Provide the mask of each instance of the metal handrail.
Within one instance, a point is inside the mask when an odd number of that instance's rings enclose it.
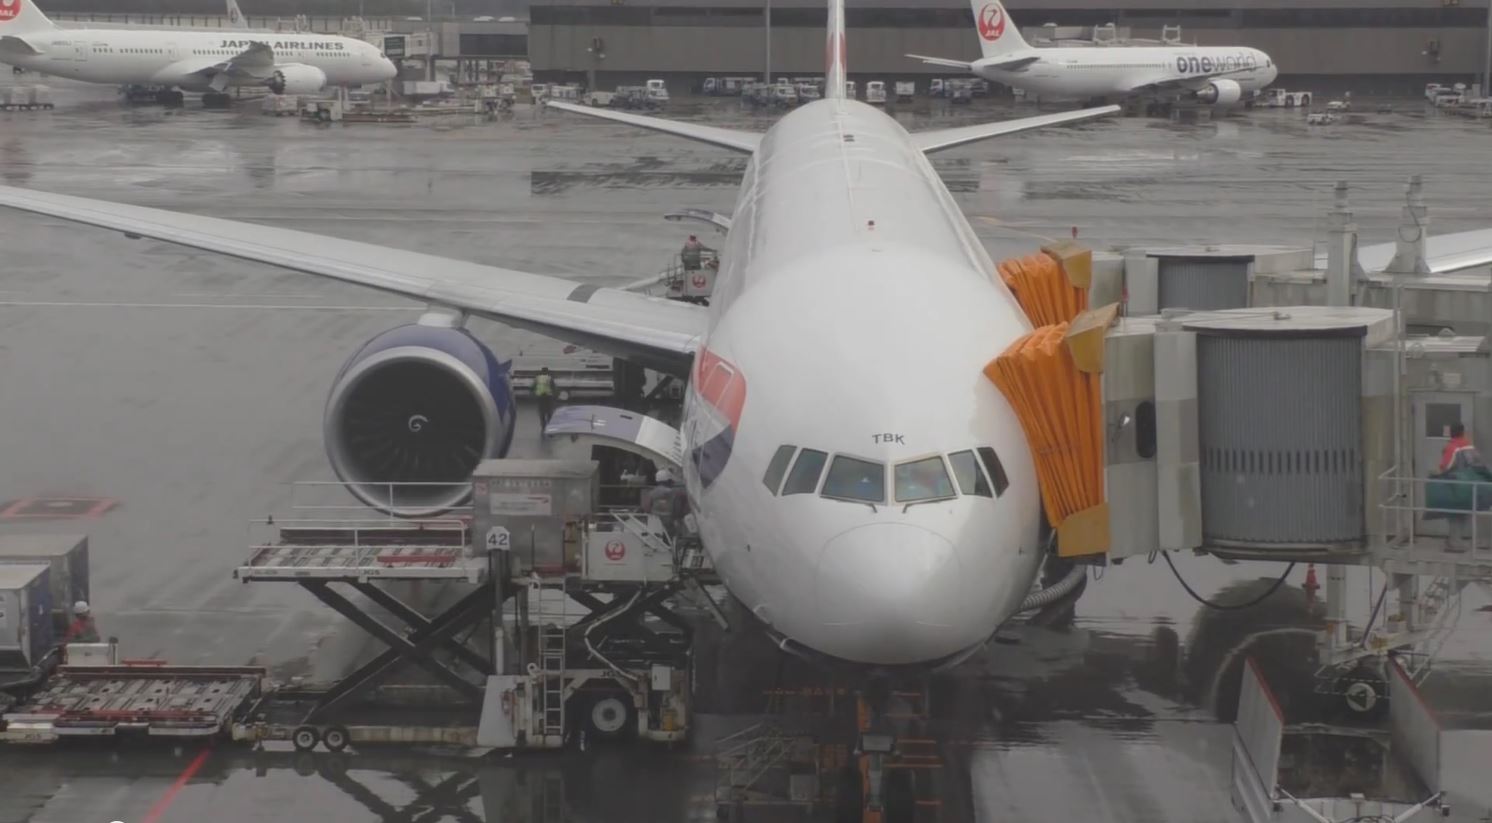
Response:
[[[345,519],[301,518],[286,520],[256,520],[250,522],[251,541],[255,547],[317,548],[342,547],[387,549],[393,546],[414,544],[369,543],[363,541],[363,533],[376,531],[385,534],[392,529],[412,533],[440,531],[459,532],[463,546],[470,543],[470,523],[454,518],[421,520]],[[287,529],[333,529],[351,534],[351,541],[346,543],[306,542],[283,542],[276,540],[262,540],[252,539],[252,529],[265,527],[274,529],[277,537]]]
[[[1478,546],[1478,522],[1482,516],[1492,516],[1492,509],[1484,510],[1477,509],[1478,487],[1488,487],[1487,494],[1492,495],[1492,481],[1442,478],[1425,478],[1399,474],[1396,466],[1378,475],[1379,483],[1389,486],[1390,492],[1379,501],[1379,508],[1383,515],[1383,532],[1385,540],[1392,544],[1414,544],[1419,537],[1418,522],[1423,515],[1432,514],[1469,518],[1471,529],[1469,539],[1472,546]],[[1472,487],[1472,509],[1453,509],[1433,507],[1421,503],[1425,491],[1431,483]]]

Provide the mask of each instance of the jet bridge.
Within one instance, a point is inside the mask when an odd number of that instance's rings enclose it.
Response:
[[[1394,655],[1418,682],[1451,629],[1459,594],[1467,585],[1492,583],[1492,483],[1436,475],[1453,424],[1463,424],[1469,437],[1492,428],[1492,355],[1484,318],[1492,315],[1492,272],[1478,264],[1433,274],[1426,252],[1438,248],[1436,271],[1455,259],[1455,243],[1435,245],[1422,229],[1429,219],[1417,181],[1411,179],[1396,250],[1375,249],[1364,259],[1387,268],[1372,272],[1357,260],[1357,239],[1343,186],[1329,218],[1328,254],[1278,247],[1179,247],[1098,254],[1067,242],[1000,264],[999,271],[1036,326],[984,370],[1015,406],[1032,448],[1060,556],[1098,564],[1174,551],[1197,551],[1228,558],[1297,563],[1326,566],[1326,630],[1320,639],[1319,691],[1336,696],[1355,715],[1379,715],[1392,702],[1386,660]],[[1386,573],[1363,627],[1346,621],[1346,565],[1366,565]]]

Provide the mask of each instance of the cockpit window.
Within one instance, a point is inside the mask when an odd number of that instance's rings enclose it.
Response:
[[[994,490],[997,497],[1002,495],[1009,485],[1008,478],[996,453],[991,447],[979,447],[978,452],[985,467],[994,485]]]
[[[834,459],[827,476],[822,493],[825,497],[882,504],[885,500],[885,466],[881,463],[863,460],[838,454]]]
[[[782,490],[782,495],[812,493],[817,489],[818,481],[827,460],[827,453],[809,449],[803,449],[797,458]]]
[[[932,457],[899,464],[894,467],[894,488],[896,502],[903,503],[943,499],[957,497],[943,459],[939,456]]]
[[[778,491],[790,461],[797,447],[790,445],[784,445],[779,448],[770,461],[763,480],[768,489],[775,495]]]
[[[979,466],[979,460],[972,451],[962,451],[949,454],[949,461],[961,492],[965,495],[990,497],[994,497],[987,477]]]

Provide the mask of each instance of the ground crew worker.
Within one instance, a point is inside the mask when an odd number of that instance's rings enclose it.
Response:
[[[1465,432],[1464,423],[1456,422],[1450,428],[1451,439],[1443,449],[1438,471],[1445,472],[1451,469],[1457,454],[1460,450],[1471,447],[1471,443]]]
[[[697,271],[701,268],[703,247],[695,235],[690,235],[684,245],[680,255],[682,264],[685,271]]]
[[[641,507],[644,513],[657,516],[670,536],[674,534],[677,521],[684,513],[681,509],[686,507],[683,503],[683,488],[675,485],[673,474],[668,468],[662,468],[656,474],[654,487],[644,490],[641,499]]]
[[[540,373],[535,377],[533,385],[533,393],[538,402],[541,430],[541,437],[553,413],[555,394],[555,387],[552,375],[547,367],[543,367]]]
[[[64,643],[100,643],[100,636],[89,605],[86,601],[77,601],[73,607],[74,619],[68,628],[64,636]]]

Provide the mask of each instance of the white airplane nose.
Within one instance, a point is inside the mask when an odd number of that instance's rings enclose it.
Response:
[[[969,599],[981,591],[977,581],[966,580],[954,544],[926,528],[902,523],[881,523],[859,526],[834,537],[821,549],[815,584],[818,612],[828,641],[820,651],[845,659],[889,665],[930,661],[954,654],[977,642],[983,627],[969,625],[975,612]]]

